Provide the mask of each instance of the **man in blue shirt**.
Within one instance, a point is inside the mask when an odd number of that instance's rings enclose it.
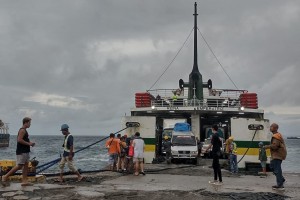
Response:
[[[68,167],[72,172],[76,174],[78,178],[77,180],[78,182],[82,180],[83,178],[76,168],[73,163],[74,152],[73,137],[70,133],[68,129],[69,129],[69,126],[67,124],[63,124],[61,127],[62,134],[65,136],[64,142],[63,146],[64,150],[63,156],[61,160],[59,165],[60,171],[60,177],[59,182],[63,183],[62,182],[64,181],[63,176],[65,163],[67,163]]]

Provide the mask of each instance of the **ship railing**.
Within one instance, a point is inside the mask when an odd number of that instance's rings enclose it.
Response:
[[[4,123],[4,125],[0,127],[0,133],[3,134],[8,134],[8,128],[9,130],[8,123]]]
[[[249,92],[246,90],[242,90],[226,89],[210,89],[212,90],[208,90],[208,96],[215,96],[226,97],[232,99],[239,99],[240,95],[244,93],[245,93]]]
[[[170,98],[166,99],[154,100],[151,101],[151,106],[160,107],[185,107],[197,107],[201,106],[206,107],[220,107],[225,108],[223,107],[234,108],[239,108],[240,106],[240,102],[239,100],[223,99],[206,99],[200,100],[196,99],[192,99],[180,98],[180,97],[176,99],[177,100]]]
[[[240,107],[240,102],[239,98],[240,94],[248,92],[244,90],[231,90],[219,89],[215,89],[215,91],[211,90],[204,90],[204,96],[203,100],[193,99],[188,99],[188,89],[183,90],[180,95],[174,98],[174,92],[176,92],[176,89],[158,89],[154,90],[148,91],[152,96],[157,97],[151,101],[151,106],[160,107],[168,107],[172,106],[181,107],[188,107],[190,106],[197,107],[201,106],[206,107],[222,107],[235,108]]]
[[[149,92],[153,97],[158,98],[159,95],[159,98],[164,98],[162,99],[171,98],[175,95],[173,94],[179,89],[156,89],[154,90],[150,90],[146,91]],[[188,91],[187,89],[184,89],[179,96],[184,97],[186,97],[187,99]]]
[[[227,89],[210,89],[204,88],[203,91],[204,98],[208,97],[226,97],[232,99],[239,99],[239,98],[242,93],[246,93],[249,91],[245,90],[241,90]],[[188,89],[186,88],[182,89],[184,90],[176,89],[160,89],[150,90],[146,91],[149,92],[153,97],[157,97],[158,96],[161,98],[168,98],[173,97],[175,92],[179,91],[181,93],[177,96],[188,98]]]

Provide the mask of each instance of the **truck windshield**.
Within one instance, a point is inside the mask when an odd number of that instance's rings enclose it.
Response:
[[[162,138],[165,138],[163,137],[168,136],[170,139],[172,137],[172,133],[173,129],[165,129],[162,134]]]
[[[194,146],[196,145],[196,141],[194,136],[173,136],[172,140],[172,144],[176,146],[182,146],[180,145],[190,146]]]
[[[207,129],[206,132],[207,138],[210,138],[211,137],[213,133],[211,129],[211,128]],[[218,134],[220,138],[224,138],[224,129],[223,131],[220,127],[220,129],[218,129]]]

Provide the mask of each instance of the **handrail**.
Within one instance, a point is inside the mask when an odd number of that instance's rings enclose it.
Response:
[[[240,95],[241,94],[249,92],[246,90],[225,89],[210,89],[204,88],[203,90],[204,98],[221,97],[225,97],[233,99],[239,99]],[[172,98],[177,89],[155,89],[153,90],[147,90],[147,92],[151,94],[154,98],[158,96],[159,95],[161,99],[163,99]],[[179,97],[188,98],[188,90],[189,89],[185,88],[184,89],[180,95],[179,96]]]
[[[146,99],[149,103],[139,105],[138,107],[170,107],[198,107],[215,108],[219,109],[220,108],[239,108],[243,107],[247,108],[256,109],[258,108],[258,104],[257,100],[249,98],[250,99],[241,98],[241,95],[249,92],[247,90],[227,89],[213,89],[203,88],[203,100],[195,99],[188,99],[188,89],[184,88],[183,90],[177,89],[160,89],[148,90],[147,92],[151,98]],[[141,96],[141,100],[143,104],[143,100]]]
[[[168,99],[154,100],[151,101],[151,106],[160,107],[191,107],[189,106],[196,107],[200,107],[198,106],[207,107],[215,107],[220,108],[218,107],[227,108],[240,108],[240,101],[236,99],[224,98],[204,99],[203,100],[193,99],[189,100],[184,98],[179,97],[175,100],[174,100],[171,98]]]
[[[0,133],[3,134],[9,134],[8,129],[9,131],[8,123],[6,123],[2,122],[2,121],[1,119],[2,124],[2,126],[0,126]]]

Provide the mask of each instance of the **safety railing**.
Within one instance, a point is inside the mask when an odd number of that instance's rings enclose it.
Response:
[[[188,89],[183,90],[180,94],[175,97],[174,93],[176,94],[177,89],[156,89],[158,90],[153,90],[147,91],[155,98],[151,102],[151,106],[160,107],[168,107],[172,106],[181,107],[191,107],[189,106],[197,107],[201,106],[206,107],[217,107],[240,108],[240,99],[239,101],[240,94],[248,92],[244,90],[234,90],[214,89],[210,90],[206,89],[203,93],[204,97],[203,100],[193,99],[188,99]]]
[[[152,100],[151,102],[151,106],[160,107],[168,107],[172,106],[183,107],[191,107],[189,106],[196,107],[200,106],[209,107],[218,107],[239,108],[240,106],[240,102],[239,100],[225,99],[202,99],[204,100],[192,99],[190,100],[182,98],[173,99],[169,99]]]
[[[3,134],[8,134],[9,126],[8,128],[8,123],[3,123],[3,124],[0,128],[0,133]]]

